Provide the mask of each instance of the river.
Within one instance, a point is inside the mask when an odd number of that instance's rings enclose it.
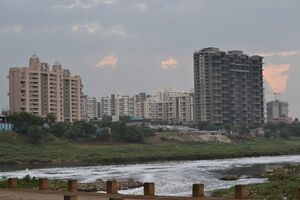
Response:
[[[228,159],[185,161],[167,162],[140,164],[116,165],[106,165],[83,167],[44,168],[42,169],[30,169],[5,172],[0,172],[0,177],[23,177],[27,175],[38,177],[45,177],[51,179],[68,179],[72,178],[76,179],[80,182],[92,182],[98,179],[108,180],[109,179],[118,179],[131,178],[145,182],[155,182],[156,190],[156,194],[165,195],[189,196],[191,192],[192,183],[204,183],[207,195],[212,191],[217,189],[230,187],[236,184],[241,184],[258,183],[266,181],[266,179],[255,177],[255,174],[278,167],[287,163],[300,163],[300,155],[294,155],[292,156],[279,156],[259,157]],[[241,175],[241,179],[234,181],[223,181],[218,178],[230,174],[237,174]],[[124,191],[120,191],[120,193],[133,194],[142,194],[143,188],[137,188]]]

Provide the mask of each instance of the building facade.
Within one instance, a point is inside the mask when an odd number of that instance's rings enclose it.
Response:
[[[146,93],[140,93],[137,95],[131,96],[127,95],[121,96],[122,95],[113,94],[108,97],[102,97],[100,101],[101,111],[101,117],[106,116],[111,116],[115,118],[127,116],[142,119],[147,119],[154,122],[161,123],[180,123],[193,121],[194,117],[194,98],[192,93],[179,92],[172,88],[164,88],[159,90],[152,95],[146,95]]]
[[[174,88],[162,88],[152,95],[147,98],[145,104],[145,118],[157,123],[161,123],[174,124],[190,122],[194,120],[194,100],[193,93],[179,92]]]
[[[240,51],[221,51],[217,48],[210,47],[194,52],[194,79],[195,101],[195,121],[205,121],[211,124],[229,124],[247,126],[259,126],[263,124],[264,120],[263,85],[263,58],[259,56],[249,56]]]
[[[118,118],[118,117],[127,116],[135,116],[136,114],[136,105],[135,98],[128,95],[120,96],[122,95],[114,94],[109,95],[111,96],[105,97],[101,97],[100,102],[101,111],[100,115],[101,117],[106,116],[114,116]]]
[[[288,103],[282,101],[277,100],[273,101],[267,102],[266,106],[267,108],[267,122],[276,123],[282,123],[280,122],[287,123],[291,123],[292,121],[288,114]]]
[[[98,106],[98,102],[96,98],[94,97],[90,97],[86,95],[85,94],[82,98],[83,106],[83,112],[84,114],[83,119],[87,121],[94,119],[99,117],[98,112],[99,111]]]
[[[50,113],[55,114],[57,121],[65,121],[72,122],[82,120],[82,104],[81,99],[83,87],[80,76],[72,76],[70,71],[66,69],[63,69],[60,63],[56,62],[51,69],[47,63],[41,62],[37,56],[34,55],[30,58],[28,67],[15,67],[10,69],[8,79],[9,77],[9,109],[10,113],[26,112],[34,114],[45,118]]]

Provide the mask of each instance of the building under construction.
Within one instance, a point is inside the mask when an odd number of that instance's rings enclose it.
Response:
[[[218,49],[210,47],[194,52],[194,78],[195,100],[195,117],[196,121],[205,121],[215,125],[222,124],[242,125],[248,127],[253,127],[260,126],[264,123],[263,82],[263,58],[260,56],[249,56],[240,51],[235,50],[226,52]]]

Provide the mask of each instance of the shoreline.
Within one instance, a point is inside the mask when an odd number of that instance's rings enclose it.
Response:
[[[32,144],[23,139],[24,138],[8,138],[0,141],[0,170],[5,171],[20,170],[28,168],[81,167],[103,165],[115,165],[138,164],[158,162],[181,161],[209,160],[269,156],[292,155],[296,155],[300,154],[300,138],[278,139],[270,139],[258,138],[254,140],[241,141],[229,144],[225,143],[191,143],[169,142],[134,144],[96,144],[76,143],[59,140],[50,141],[40,144]]]
[[[178,158],[162,159],[147,159],[149,160],[138,159],[135,161],[124,161],[102,162],[64,162],[52,163],[54,162],[47,163],[43,162],[31,164],[30,163],[26,163],[20,164],[21,163],[15,164],[0,164],[0,171],[3,172],[16,171],[30,169],[37,169],[58,168],[62,168],[83,167],[100,166],[115,165],[115,166],[119,165],[142,164],[160,163],[169,162],[199,161],[203,161],[208,160],[206,161],[215,160],[232,159],[262,157],[289,156],[293,156],[300,155],[300,152],[296,153],[286,154],[279,153],[267,154],[261,154],[249,155],[245,154],[244,156],[234,156],[236,157],[230,156],[221,156],[206,158],[201,158],[201,155],[199,158],[195,157],[194,156],[191,160],[188,155],[185,160],[185,158],[176,159]]]

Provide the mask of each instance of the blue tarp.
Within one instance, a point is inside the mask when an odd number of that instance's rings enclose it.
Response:
[[[12,131],[13,127],[13,125],[8,123],[0,123],[0,132],[3,131]]]

